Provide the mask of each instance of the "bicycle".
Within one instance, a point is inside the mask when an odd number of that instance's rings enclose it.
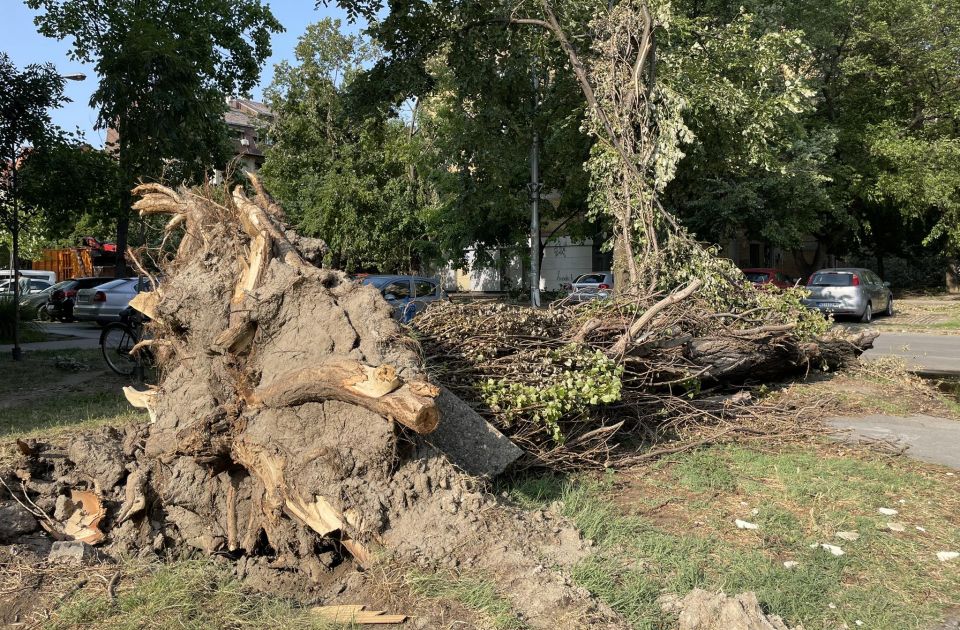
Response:
[[[131,307],[127,307],[120,315],[120,321],[107,324],[103,329],[100,336],[100,344],[102,355],[109,368],[118,375],[129,376],[139,373],[139,377],[142,381],[144,362],[149,363],[151,359],[149,348],[143,347],[136,352],[132,352],[133,348],[144,339],[144,323],[149,319]]]

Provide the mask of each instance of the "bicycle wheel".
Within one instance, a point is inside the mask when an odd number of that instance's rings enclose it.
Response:
[[[133,374],[137,366],[137,359],[129,352],[137,342],[136,336],[130,327],[122,323],[111,323],[103,329],[100,339],[100,345],[104,359],[112,371],[122,376],[129,376]]]

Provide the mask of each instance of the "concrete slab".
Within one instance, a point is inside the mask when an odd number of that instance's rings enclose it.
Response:
[[[960,469],[960,421],[952,419],[920,415],[905,417],[881,415],[870,415],[861,417],[839,417],[827,419],[828,424],[836,428],[852,430],[854,438],[858,437],[891,441],[901,447],[907,447],[905,455],[919,460]]]
[[[425,437],[428,441],[445,454],[457,466],[470,474],[492,478],[500,474],[523,454],[522,450],[485,420],[465,402],[446,388],[442,387],[437,400],[437,405],[440,412],[440,421],[435,431]]]

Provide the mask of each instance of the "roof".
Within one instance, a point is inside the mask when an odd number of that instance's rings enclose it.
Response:
[[[224,119],[227,124],[231,126],[237,126],[253,128],[262,120],[271,120],[274,116],[273,112],[266,104],[246,99],[241,99],[227,98],[228,111],[224,113]]]

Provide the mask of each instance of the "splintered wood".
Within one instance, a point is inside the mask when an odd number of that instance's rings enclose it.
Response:
[[[365,605],[335,605],[317,607],[313,608],[313,612],[326,621],[337,623],[350,623],[364,625],[387,624],[400,624],[406,621],[407,615],[391,614],[386,614],[382,611],[366,610]]]

